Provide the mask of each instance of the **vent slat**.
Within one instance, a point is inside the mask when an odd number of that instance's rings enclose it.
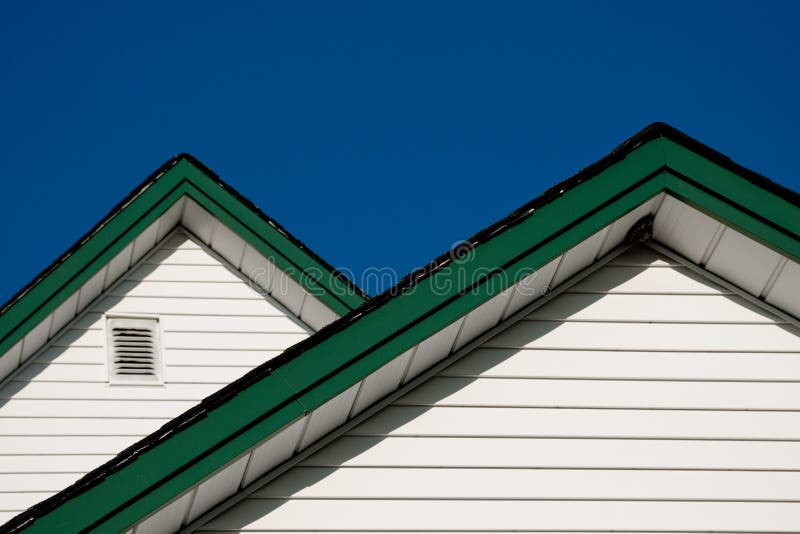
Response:
[[[108,325],[110,376],[112,382],[121,382],[134,384],[141,383],[158,383],[160,379],[160,348],[158,330],[158,323],[157,319],[133,318],[108,318]]]

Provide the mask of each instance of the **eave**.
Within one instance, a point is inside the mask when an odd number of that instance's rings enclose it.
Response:
[[[344,398],[344,418],[328,421],[320,436],[348,420],[356,395],[366,381],[395,360],[459,322],[459,329],[474,310],[489,303],[522,277],[572,253],[603,231],[603,242],[587,261],[575,262],[575,273],[596,261],[616,221],[627,220],[615,237],[620,243],[628,227],[636,221],[637,209],[667,194],[794,262],[800,257],[800,196],[734,163],[666,125],[655,123],[603,159],[469,240],[469,251],[465,258],[448,253],[418,272],[412,273],[396,286],[218,392],[63,492],[23,513],[5,526],[13,531],[28,527],[36,531],[124,530],[175,499],[242,455],[303,420],[310,426],[323,408]],[[503,278],[506,284],[488,283]]]
[[[366,301],[367,296],[328,264],[193,157],[183,154],[169,160],[132,192],[92,229],[0,308],[0,379],[11,372],[70,320],[90,301],[112,282],[106,274],[112,264],[118,276],[177,225],[184,225],[199,233],[216,228],[241,245],[242,250],[248,247],[262,258],[267,258],[303,292],[311,295],[335,316],[343,315]],[[202,239],[213,246],[210,235]]]

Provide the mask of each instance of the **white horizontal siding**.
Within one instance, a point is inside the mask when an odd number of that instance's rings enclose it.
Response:
[[[60,490],[224,386],[309,335],[309,329],[235,273],[233,269],[183,234],[178,232],[159,245],[158,249],[109,290],[0,389],[0,512],[18,512]],[[105,324],[106,314],[143,314],[159,316],[165,365],[163,386],[108,385]],[[128,250],[114,263],[114,270],[127,269],[133,251]]]
[[[444,469],[418,467],[357,469],[301,466],[252,494],[254,498],[282,499],[295,498],[325,499],[330,497],[354,499],[452,499],[477,500],[481,499],[570,500],[600,499],[605,500],[792,500],[800,502],[800,472],[768,472],[617,470],[601,469],[585,470],[545,468],[537,469],[450,468]],[[421,486],[418,481],[425,479],[426,483]]]
[[[622,255],[330,444],[200,528],[203,532],[359,531],[480,531],[661,532],[734,531],[775,532],[800,530],[800,338],[794,327],[644,248]]]
[[[374,467],[384,466],[405,467],[529,469],[547,468],[598,469],[706,470],[783,470],[800,471],[800,441],[781,441],[673,439],[617,439],[604,436],[600,439],[586,438],[518,438],[488,435],[464,437],[406,436],[360,436],[351,434],[340,438],[305,461],[303,465],[313,466]]]

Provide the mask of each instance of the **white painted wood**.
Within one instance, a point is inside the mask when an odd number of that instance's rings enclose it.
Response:
[[[201,245],[199,241],[187,234],[188,228],[182,226],[174,233],[167,238],[164,242],[159,245],[159,250],[174,251],[196,251],[207,252],[205,245]],[[147,259],[146,263],[158,262],[156,259],[151,260]],[[155,251],[153,258],[155,258],[158,251]],[[214,265],[219,260],[214,259]]]
[[[249,459],[249,455],[245,455],[227,466],[199,485],[186,521],[187,523],[192,521],[198,517],[207,510],[233,494],[238,490],[246,467]]]
[[[254,367],[279,355],[282,350],[266,350],[262,349],[252,350],[211,350],[171,349],[167,354],[168,373],[172,368],[197,366],[208,367],[223,367],[227,366],[238,367]]]
[[[416,350],[415,346],[383,366],[365,378],[352,409],[352,415],[357,415],[381,398],[397,389],[409,364],[410,359]]]
[[[337,319],[338,315],[316,298],[309,294],[305,298],[301,312],[301,319],[312,328],[317,331],[326,326]]]
[[[80,476],[80,474],[74,473],[49,473],[45,475],[39,474],[23,473],[25,474],[0,474],[0,497],[5,493],[17,493],[47,491],[57,491],[75,482]]]
[[[56,492],[50,491],[44,492],[7,493],[3,495],[0,506],[0,518],[4,517],[4,513],[10,512],[10,516],[16,515],[18,511],[26,509],[51,496]]]
[[[152,253],[144,263],[152,265],[219,265],[218,260],[199,247],[190,249],[188,248],[179,248],[175,249],[171,248],[162,247]]]
[[[104,383],[108,382],[108,370],[104,364],[63,364],[59,363],[41,364],[37,362],[22,369],[18,375],[14,377],[14,381],[27,380],[36,380],[42,382],[91,382]],[[188,384],[224,384],[232,382],[260,363],[263,363],[271,358],[263,357],[253,358],[253,362],[248,365],[232,365],[222,366],[218,360],[216,365],[209,366],[191,365],[181,366],[167,365],[164,381],[171,384],[183,383]]]
[[[203,297],[190,295],[184,298],[162,295],[158,297],[158,304],[160,315],[180,315],[195,316],[208,315],[255,316],[286,316],[285,312],[280,311],[275,305],[265,298],[257,298],[249,292],[243,292],[246,298],[236,298],[226,297],[224,291],[218,297]],[[120,314],[133,313],[147,314],[148,310],[152,310],[153,302],[148,297],[122,296],[102,299],[92,310]],[[234,293],[230,285],[223,288]],[[200,291],[204,285],[199,288],[196,283],[196,291]]]
[[[557,268],[555,276],[550,286],[552,288],[556,287],[575,274],[592,264],[597,257],[603,244],[610,227],[608,226],[586,239],[565,253],[563,259]]]
[[[52,400],[46,399],[19,399],[15,398],[4,402],[1,412],[3,417],[22,417],[26,418],[67,417],[93,418],[118,417],[168,419],[189,409],[200,399],[194,399],[183,401],[166,401],[154,402],[147,400],[130,399],[116,400],[106,400],[101,403],[94,400],[85,400],[77,399],[67,402],[63,399]]]
[[[144,520],[136,526],[135,530],[136,534],[168,534],[176,532],[179,528],[186,514],[186,510],[190,503],[192,495],[190,492],[183,495]]]
[[[79,291],[79,295],[78,310],[83,310],[102,293],[104,283],[107,273],[107,267],[105,267],[96,273],[83,285]]]
[[[204,398],[309,335],[310,329],[260,290],[249,286],[230,266],[179,231],[172,233],[132,271],[125,272],[134,257],[154,243],[161,231],[154,225],[113,261],[108,278],[101,273],[25,338],[29,348],[25,356],[38,352],[0,391],[0,511],[18,512],[31,503],[11,499],[21,487],[16,481],[21,477],[32,484],[28,494],[43,498],[63,489],[66,485],[157,429]],[[158,317],[162,332],[165,385],[109,385],[105,333],[106,315]],[[170,508],[140,526],[137,532],[176,528],[174,521],[182,522],[186,515]],[[198,494],[197,507],[209,506],[238,488],[239,480],[228,483],[234,487],[223,491],[225,484],[210,483]],[[22,354],[20,343],[5,361],[16,359]],[[80,305],[91,308],[72,320]],[[59,333],[40,351],[51,331]],[[214,233],[216,245],[220,245],[224,231]],[[109,288],[104,296],[99,295],[105,281]],[[47,488],[46,492],[32,491],[36,488]],[[13,492],[2,491],[12,486]]]
[[[800,317],[800,264],[793,261],[789,260],[784,266],[774,284],[766,297],[766,301],[782,310],[786,311],[796,317]]]
[[[0,357],[0,380],[8,375],[15,370],[16,370],[19,365],[21,357],[22,341],[19,341],[8,351]]]
[[[298,322],[287,316],[253,316],[223,315],[167,315],[160,318],[163,328],[168,331],[185,332],[212,332],[269,333],[288,333],[309,334],[308,330],[302,326]]]
[[[72,346],[79,347],[104,347],[106,342],[104,330],[98,329],[81,329],[73,328],[65,331],[56,339],[52,342],[52,346],[57,347],[68,347]]]
[[[454,349],[457,350],[476,337],[498,323],[504,310],[508,307],[509,302],[514,294],[513,289],[506,289],[486,302],[479,306],[465,317],[464,322],[454,344]]]
[[[478,531],[776,532],[800,529],[800,335],[775,316],[648,251],[635,250],[620,257],[488,341],[209,522],[200,531],[268,532],[339,531],[471,532]]]
[[[310,420],[304,434],[298,450],[302,450],[332,430],[345,422],[349,417],[360,383],[358,383],[328,401],[316,409],[311,413]]]
[[[161,215],[156,240],[160,242],[177,226],[180,220],[183,209],[185,198],[181,198]]]
[[[714,285],[692,272],[687,268],[652,268],[608,265],[597,273],[579,282],[570,288],[571,292],[611,293],[674,294],[712,294],[728,293],[728,291]]]
[[[131,258],[131,265],[135,264],[156,245],[157,236],[160,223],[160,219],[158,219],[150,224],[140,235],[135,238]]]
[[[341,531],[366,530],[380,530],[388,524],[395,530],[414,531],[535,530],[545,529],[575,531],[608,530],[652,530],[652,525],[658,525],[661,531],[677,530],[782,532],[800,530],[800,503],[664,502],[519,501],[453,500],[303,500],[275,501],[250,499],[240,504],[233,510],[208,523],[209,528],[227,529],[230,524],[245,529],[291,530],[295,529]]]
[[[375,437],[346,435],[336,440],[300,464],[311,466],[336,466],[365,468],[382,466],[399,468],[426,467],[514,468],[519,469],[546,468],[602,469],[705,470],[800,470],[800,443],[783,441],[732,441],[657,439],[508,438],[476,437]]]
[[[59,399],[94,400],[100,401],[109,400],[142,399],[157,400],[194,400],[199,401],[220,388],[215,384],[174,384],[168,387],[133,385],[116,385],[112,387],[107,387],[103,384],[98,384],[94,387],[88,387],[90,383],[78,382],[40,382],[10,381],[0,392],[0,399],[48,399],[55,400]]]
[[[79,454],[56,457],[44,455],[29,455],[22,454],[10,456],[0,456],[0,473],[84,473],[99,466],[114,457],[111,455],[83,455]]]
[[[38,364],[42,364],[54,361],[58,359],[60,363],[69,364],[73,363],[80,364],[104,364],[105,360],[105,352],[102,347],[79,347],[75,346],[63,347],[51,345],[39,352],[34,360]]]
[[[654,221],[654,238],[676,251],[694,263],[700,263],[715,234],[722,225],[717,221],[671,196],[667,195],[662,202]]]
[[[175,348],[198,349],[237,349],[254,350],[258,349],[275,350],[284,350],[309,336],[306,332],[291,332],[283,333],[279,332],[259,333],[224,332],[181,332],[173,331],[164,333],[164,346],[168,349]]]
[[[659,267],[680,266],[680,263],[666,256],[657,253],[649,247],[640,247],[632,247],[609,261],[608,265],[620,266],[649,267]]]
[[[104,282],[104,289],[108,288],[118,280],[131,266],[131,262],[133,247],[133,243],[130,243],[110,261],[106,269],[106,274]]]
[[[749,353],[743,352],[723,353],[570,350],[508,349],[480,347],[442,372],[440,376],[474,376],[530,378],[575,378],[644,379],[681,380],[800,381],[800,353]]]
[[[214,265],[165,265],[143,264],[126,276],[129,281],[165,282],[196,282],[229,283],[236,284],[240,283],[240,278],[224,265],[218,263]]]
[[[172,367],[168,367],[166,373],[165,382],[171,384],[178,384],[180,383],[189,384],[196,383],[225,385],[241,377],[253,368],[253,365],[231,366],[210,366],[204,367],[193,365],[195,366]],[[265,362],[272,358],[262,356],[260,359],[255,360],[257,366]]]
[[[794,329],[786,325],[750,324],[646,323],[529,321],[520,321],[519,327],[502,333],[487,343],[489,347],[561,348],[570,349],[688,351],[749,351],[753,352],[800,351],[800,339]]]
[[[644,217],[654,212],[655,208],[661,204],[664,194],[662,193],[639,206],[615,221],[609,228],[602,245],[597,254],[597,258],[601,258],[621,244],[634,224]]]
[[[452,323],[423,341],[418,346],[404,381],[407,382],[445,357],[450,353],[459,330],[463,322],[463,318]]]
[[[209,244],[215,219],[212,215],[192,200],[187,198],[185,202],[181,223],[184,226],[196,236],[204,243]]]
[[[253,449],[252,455],[244,473],[241,486],[245,487],[279,464],[291,457],[297,446],[302,432],[308,422],[308,415],[289,425]]]
[[[215,229],[211,247],[233,266],[236,268],[240,267],[242,256],[244,252],[245,243],[243,239],[237,235],[225,225],[218,222]]]
[[[396,406],[386,409],[352,431],[352,435],[432,436],[462,436],[549,438],[557,437],[570,438],[687,439],[800,439],[800,414],[793,412],[706,411],[692,410],[647,410],[641,409],[619,410],[593,409],[511,408],[457,407]]]
[[[245,284],[237,282],[228,283],[208,282],[153,282],[147,281],[141,282],[125,280],[108,294],[117,297],[132,297],[156,299],[169,298],[225,299],[237,299],[263,300],[263,297]]]
[[[779,473],[769,472],[728,472],[608,470],[532,469],[440,468],[433,477],[429,468],[409,467],[398,469],[394,467],[365,469],[299,466],[253,494],[253,498],[305,498],[438,499],[503,500],[522,499],[582,500],[595,499],[620,500],[800,500],[800,472]],[[421,479],[427,482],[421,486]]]
[[[41,347],[47,340],[50,329],[50,322],[53,318],[49,316],[30,331],[23,339],[21,358],[21,362],[25,361]]]
[[[0,440],[0,455],[48,455],[53,456],[77,454],[86,455],[115,455],[137,441],[144,436],[54,436],[41,435],[37,436],[7,436]]]
[[[707,264],[706,268],[726,280],[740,287],[752,295],[759,296],[764,288],[780,259],[780,255],[776,252],[730,228],[726,228]]]
[[[775,318],[763,310],[734,295],[681,295],[603,294],[571,293],[567,292],[533,312],[527,318],[541,320],[644,322],[649,321],[657,322],[740,323],[761,323],[772,324],[776,322]]]
[[[302,288],[298,282],[279,269],[275,269],[270,294],[280,302],[296,316],[300,316],[300,312],[305,298],[307,294]]]
[[[54,436],[61,435],[67,436],[98,435],[98,429],[102,428],[102,435],[115,436],[146,435],[166,423],[169,419],[114,419],[112,414],[108,413],[109,418],[38,418],[34,419],[18,418],[1,418],[0,436],[28,435],[39,436],[46,427],[48,435]]]
[[[62,303],[53,313],[53,318],[50,327],[50,332],[48,337],[51,337],[61,330],[66,324],[74,318],[77,313],[78,297],[78,293],[75,293]]]
[[[513,294],[510,302],[502,318],[506,319],[538,298],[544,295],[548,290],[557,268],[561,260],[560,256],[546,264],[534,272],[526,276],[515,285],[512,290]]]
[[[271,292],[275,281],[277,268],[273,262],[268,260],[249,245],[245,249],[241,264],[241,272],[253,283],[267,292]]]

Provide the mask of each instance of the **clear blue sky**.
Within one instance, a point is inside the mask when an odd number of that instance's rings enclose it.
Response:
[[[800,2],[486,2],[283,2],[172,2],[78,3],[4,2],[0,10],[0,211],[4,261],[0,262],[0,302],[8,298],[67,248],[163,161],[180,152],[191,152],[335,266],[359,273],[368,266],[393,267],[403,275],[595,160],[653,120],[665,121],[784,185],[800,190],[797,164],[800,84]]]

